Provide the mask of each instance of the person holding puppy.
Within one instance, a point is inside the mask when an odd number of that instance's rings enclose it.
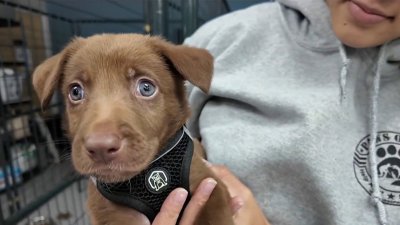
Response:
[[[209,95],[194,87],[190,92],[190,101],[194,116],[188,124],[193,136],[201,138],[210,162],[226,165],[233,173],[216,166],[211,166],[227,185],[231,192],[235,218],[240,225],[266,225],[269,221],[272,225],[295,224],[301,225],[340,224],[362,225],[367,224],[399,224],[400,218],[400,103],[400,2],[396,0],[280,0],[276,2],[261,4],[223,16],[208,23],[186,40],[186,44],[208,49],[215,58],[214,76]],[[190,225],[190,218],[195,217],[196,213],[186,213],[200,210],[208,195],[204,191],[205,185],[201,185],[183,215],[180,225]],[[175,201],[166,201],[163,208],[177,217],[181,206]],[[176,224],[173,215],[161,222],[152,224]],[[166,215],[165,210],[160,215]]]

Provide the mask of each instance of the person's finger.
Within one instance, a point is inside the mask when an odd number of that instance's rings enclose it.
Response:
[[[223,181],[228,183],[225,183],[230,186],[231,185],[237,186],[238,185],[242,186],[241,182],[237,179],[233,173],[229,171],[229,170],[226,166],[220,165],[215,165],[211,166],[212,171]]]
[[[178,188],[173,191],[172,191],[164,202],[160,210],[152,224],[153,225],[175,225],[182,209],[188,194],[188,193],[185,189],[181,188]]]
[[[265,217],[262,211],[252,193],[250,189],[235,176],[227,167],[218,165],[213,165],[205,161],[205,163],[215,174],[227,187],[231,198],[230,202],[230,206],[232,210],[235,224],[258,224],[269,225],[268,221]]]
[[[231,208],[234,215],[236,215],[239,210],[244,206],[244,201],[241,197],[237,196],[235,197],[233,197],[230,201],[230,208]]]
[[[239,210],[241,210],[247,201],[248,199],[252,199],[253,197],[252,193],[249,188],[240,181],[227,167],[219,165],[212,165],[214,166],[210,167],[212,170],[223,183],[227,186],[230,197],[231,197],[230,206],[235,216],[237,214]]]
[[[204,206],[208,200],[217,183],[214,179],[210,178],[206,178],[208,179],[203,180],[198,187],[193,195],[184,212],[180,225],[192,225],[196,219],[199,213]]]
[[[225,166],[219,165],[213,165],[211,168],[213,172],[217,175],[218,178],[222,180],[222,181],[227,187],[232,198],[239,195],[242,196],[246,196],[246,197],[251,194],[250,190]]]

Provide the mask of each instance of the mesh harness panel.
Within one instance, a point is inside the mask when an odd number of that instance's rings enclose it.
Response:
[[[144,214],[152,222],[159,211],[164,201],[167,197],[175,188],[180,187],[185,188],[189,193],[189,176],[194,146],[192,139],[182,128],[168,143],[166,148],[161,153],[144,171],[127,181],[116,183],[104,183],[98,180],[96,182],[97,189],[104,197],[113,202],[119,204],[132,208]],[[190,198],[188,197],[186,204]]]

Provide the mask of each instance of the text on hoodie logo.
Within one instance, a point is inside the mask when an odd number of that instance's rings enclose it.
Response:
[[[378,132],[376,139],[376,148],[372,154],[376,154],[377,166],[380,189],[382,196],[382,203],[400,206],[400,133],[387,131]],[[361,140],[357,146],[356,149],[353,162],[355,175],[358,181],[365,190],[370,194],[372,193],[372,181],[369,163],[369,152],[370,134]]]

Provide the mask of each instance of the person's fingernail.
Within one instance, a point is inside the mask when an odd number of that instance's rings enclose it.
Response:
[[[234,214],[235,214],[243,207],[244,203],[244,202],[241,198],[237,197],[235,197],[234,199],[233,197],[233,201],[232,205],[233,203],[232,209]]]
[[[175,192],[174,201],[179,204],[183,204],[185,201],[187,197],[188,193],[185,189],[178,189],[176,193]]]
[[[207,180],[203,190],[204,192],[204,194],[209,195],[210,195],[216,186],[217,185],[217,181],[211,178]]]
[[[206,159],[202,159],[206,166],[208,167],[212,167],[212,164],[208,161]]]

